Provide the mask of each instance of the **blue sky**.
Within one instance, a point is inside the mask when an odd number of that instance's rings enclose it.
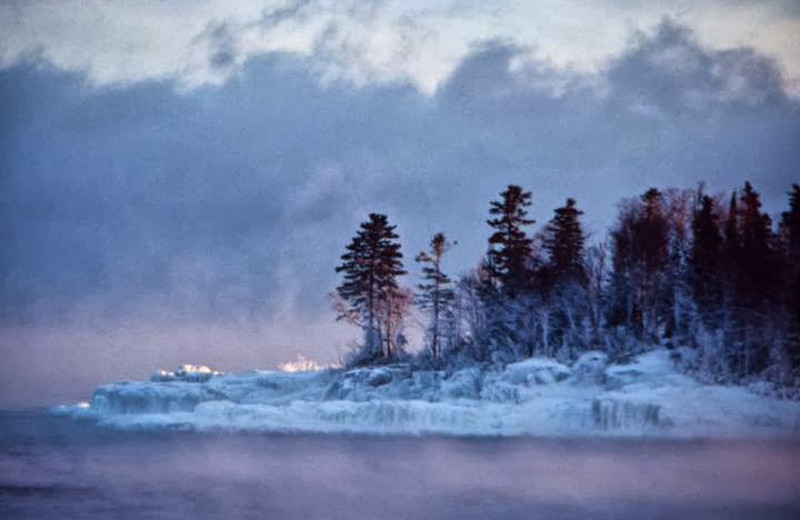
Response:
[[[485,249],[487,204],[510,182],[533,191],[533,217],[543,224],[568,195],[577,199],[595,236],[602,236],[613,219],[616,202],[654,185],[692,188],[705,179],[711,192],[740,186],[749,178],[763,194],[767,210],[778,213],[800,162],[800,103],[798,99],[800,12],[797,2],[636,2],[499,2],[490,9],[479,2],[308,2],[6,2],[0,5],[0,30],[9,35],[0,45],[0,214],[3,247],[0,256],[0,353],[0,395],[10,402],[37,402],[86,394],[99,380],[146,376],[150,369],[186,362],[210,362],[224,369],[271,365],[301,353],[329,361],[348,345],[353,331],[333,323],[326,295],[337,283],[333,268],[354,230],[369,211],[385,212],[398,225],[408,260],[440,229],[458,241],[447,266],[455,273],[474,266]],[[42,389],[42,378],[57,382]]]

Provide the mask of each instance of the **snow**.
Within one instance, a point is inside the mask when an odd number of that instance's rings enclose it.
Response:
[[[609,365],[607,356],[599,352],[587,352],[570,367],[546,358],[533,358],[501,367],[482,365],[453,372],[413,370],[406,364],[348,370],[268,371],[222,374],[203,366],[187,365],[174,372],[156,373],[150,382],[121,382],[98,387],[90,403],[56,409],[59,414],[96,421],[100,426],[128,430],[162,430],[405,434],[484,435],[709,437],[800,436],[800,403],[759,395],[744,387],[703,385],[680,371],[665,349],[645,353],[626,365]]]

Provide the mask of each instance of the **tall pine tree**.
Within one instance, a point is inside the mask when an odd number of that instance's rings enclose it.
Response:
[[[760,194],[746,181],[740,200],[740,227],[741,253],[739,266],[740,296],[748,306],[762,304],[769,295],[768,291],[772,280],[774,266],[772,260],[771,241],[772,237],[771,220],[767,214],[761,212]]]
[[[494,278],[498,285],[507,295],[514,296],[525,290],[530,282],[530,263],[532,252],[532,240],[525,232],[523,228],[536,222],[527,218],[528,209],[531,205],[531,193],[523,191],[521,187],[516,185],[509,185],[507,189],[500,193],[501,200],[491,202],[490,213],[493,217],[486,222],[495,230],[489,239],[490,249],[488,253],[488,263]]]
[[[552,277],[556,283],[571,281],[583,282],[585,278],[584,263],[584,247],[585,239],[580,222],[580,217],[584,213],[576,207],[576,201],[568,197],[565,206],[555,209],[555,214],[548,226],[548,233],[544,243],[544,248],[549,256],[549,269]]]
[[[692,223],[693,237],[691,260],[691,279],[693,296],[707,325],[716,324],[716,314],[722,302],[722,256],[723,241],[719,225],[719,217],[712,198],[704,194],[700,201],[700,206],[694,215]]]
[[[792,184],[792,191],[788,193],[789,197],[789,210],[781,214],[780,230],[782,257],[782,279],[781,284],[784,295],[783,299],[788,321],[787,346],[792,368],[796,373],[800,373],[800,185]]]
[[[588,280],[585,267],[584,248],[585,239],[579,218],[584,213],[577,208],[574,199],[568,197],[565,206],[555,209],[553,217],[547,227],[544,242],[544,249],[548,254],[548,262],[539,272],[539,285],[542,292],[542,305],[552,308],[549,313],[540,312],[540,325],[547,325],[546,331],[549,337],[542,337],[544,352],[549,353],[551,344],[559,347],[559,355],[566,360],[571,359],[587,347],[590,342],[588,291]]]
[[[389,225],[387,215],[371,213],[368,221],[361,224],[357,234],[346,248],[347,252],[341,256],[342,263],[336,268],[336,273],[344,273],[344,281],[336,289],[339,296],[347,305],[340,309],[339,319],[345,318],[361,326],[365,330],[366,341],[364,347],[369,357],[381,354],[391,360],[393,353],[393,338],[384,336],[391,332],[392,314],[397,306],[395,300],[402,296],[396,278],[407,273],[403,268],[401,246],[396,241],[399,237],[395,231],[396,226]]]
[[[800,267],[800,185],[792,184],[792,191],[787,193],[789,196],[789,210],[782,213],[780,227],[781,238],[783,245],[784,253],[795,267]]]

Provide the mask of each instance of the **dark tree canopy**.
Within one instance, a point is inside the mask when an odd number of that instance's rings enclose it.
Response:
[[[642,196],[643,208],[642,215],[634,224],[634,239],[637,245],[637,249],[644,267],[646,275],[652,275],[661,269],[667,260],[668,246],[667,232],[668,228],[668,222],[664,210],[664,201],[661,192],[655,188],[651,188]]]
[[[781,216],[780,230],[784,248],[789,257],[800,262],[800,185],[792,184],[792,191],[788,193],[789,197],[789,210],[782,213]]]
[[[495,230],[489,239],[490,249],[488,253],[488,263],[495,279],[506,292],[512,295],[516,294],[525,289],[530,281],[530,271],[529,264],[532,253],[532,240],[526,233],[523,228],[536,222],[527,218],[528,209],[531,205],[531,193],[523,191],[521,187],[514,185],[509,185],[507,189],[500,193],[501,200],[491,202],[490,213],[493,217],[486,222]]]
[[[772,278],[774,264],[771,251],[772,225],[769,215],[761,212],[761,203],[759,193],[755,191],[749,182],[746,182],[740,200],[739,214],[740,252],[739,276],[741,296],[746,300],[754,303],[763,301],[768,296],[768,292]]]
[[[723,238],[720,232],[719,217],[713,199],[706,195],[701,198],[699,209],[695,212],[692,223],[692,227],[694,239],[692,244],[691,265],[691,279],[694,298],[700,306],[707,320],[710,318],[709,313],[721,302],[722,294],[721,278]]]
[[[781,246],[783,253],[783,266],[782,289],[784,306],[788,309],[787,318],[791,324],[788,341],[791,359],[795,366],[800,366],[800,185],[794,183],[789,194],[789,210],[782,213],[780,226]]]
[[[555,209],[555,214],[548,227],[548,234],[543,246],[549,255],[549,269],[555,281],[583,281],[585,277],[584,268],[584,247],[585,239],[579,218],[584,213],[576,207],[576,201],[568,197],[565,206]]]

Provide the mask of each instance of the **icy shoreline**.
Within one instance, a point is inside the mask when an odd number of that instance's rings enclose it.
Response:
[[[148,382],[121,382],[98,387],[90,404],[56,407],[54,413],[95,422],[102,427],[126,430],[158,430],[400,434],[430,434],[472,436],[639,436],[676,438],[787,437],[800,438],[800,403],[756,395],[745,388],[704,385],[677,370],[665,349],[641,355],[628,365],[608,365],[603,354],[589,352],[570,368],[549,359],[533,358],[495,370],[475,367],[454,372],[414,371],[404,365],[348,370],[326,370],[307,372],[252,371],[247,373],[221,374],[188,368],[174,373],[159,372]]]

